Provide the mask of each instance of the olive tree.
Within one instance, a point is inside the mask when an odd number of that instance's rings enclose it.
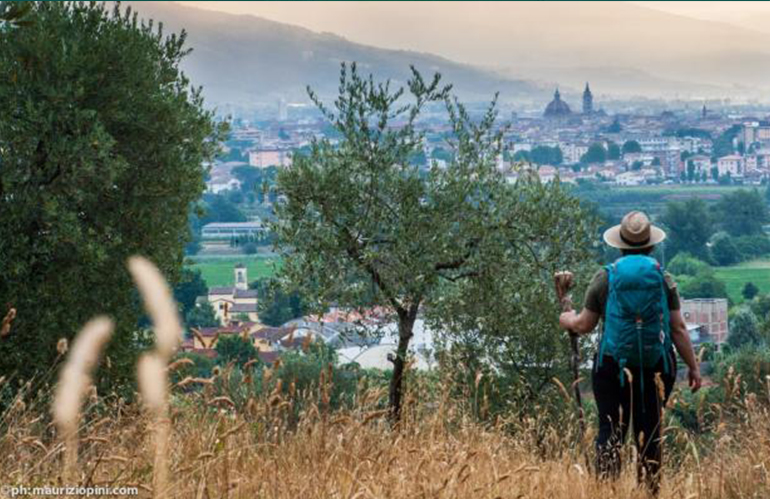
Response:
[[[34,2],[20,27],[0,24],[0,100],[3,104],[0,126],[0,316],[12,306],[19,312],[7,337],[0,341],[0,372],[25,378],[46,370],[57,356],[56,344],[59,337],[71,337],[84,322],[95,314],[106,313],[115,317],[119,329],[109,349],[110,367],[101,371],[127,378],[132,372],[139,307],[125,264],[127,256],[140,253],[153,260],[172,279],[180,275],[184,245],[189,237],[188,208],[204,191],[205,164],[213,159],[224,129],[204,107],[200,89],[193,87],[178,66],[187,52],[184,33],[164,35],[160,27],[116,6],[111,10],[97,3]]]
[[[466,282],[485,293],[477,299],[490,308],[496,307],[500,297],[492,293],[504,273],[533,258],[553,270],[557,261],[567,261],[556,244],[571,245],[586,234],[580,226],[568,227],[579,212],[577,202],[563,194],[558,186],[526,190],[521,187],[530,183],[508,184],[496,163],[502,152],[501,133],[495,128],[496,108],[494,100],[480,120],[473,120],[451,94],[451,86],[442,84],[438,73],[428,82],[414,69],[405,89],[390,90],[390,82],[380,83],[360,75],[355,66],[341,66],[340,92],[331,110],[309,89],[310,96],[341,138],[336,144],[326,139],[314,140],[308,154],[294,156],[292,166],[278,173],[277,188],[283,199],[277,207],[277,220],[273,227],[284,256],[281,277],[295,288],[304,289],[319,306],[332,303],[348,307],[382,306],[391,311],[398,325],[398,338],[389,393],[390,414],[396,421],[400,414],[403,376],[415,322],[419,313],[440,307],[461,314],[469,310],[446,305],[462,300]],[[453,157],[444,168],[434,163],[422,168],[410,161],[423,148],[424,136],[416,124],[427,106],[444,106],[452,131]],[[553,325],[556,316],[542,317]],[[542,300],[553,300],[552,295],[543,295]],[[547,242],[541,231],[547,229]]]

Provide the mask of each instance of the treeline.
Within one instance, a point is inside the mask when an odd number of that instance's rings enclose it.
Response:
[[[741,189],[724,195],[719,201],[709,207],[703,200],[694,198],[679,202],[668,202],[658,222],[666,229],[668,237],[664,244],[665,258],[671,259],[681,252],[686,252],[708,263],[721,266],[728,265],[770,254],[770,241],[762,228],[769,220],[766,189],[764,197],[757,189]]]
[[[579,170],[590,163],[603,163],[608,160],[620,160],[623,154],[632,153],[638,153],[642,151],[640,144],[634,140],[628,140],[621,146],[611,141],[592,143],[584,154],[580,155],[579,162],[574,169]],[[504,153],[504,159],[508,161],[533,163],[539,165],[545,165],[560,166],[564,161],[563,152],[559,146],[538,145],[530,150],[520,150],[513,153],[507,150]]]

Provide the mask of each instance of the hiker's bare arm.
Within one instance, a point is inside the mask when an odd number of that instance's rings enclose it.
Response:
[[[579,314],[572,310],[565,312],[560,315],[560,326],[564,329],[571,331],[578,334],[587,334],[594,330],[599,320],[599,314],[585,308],[583,308]]]
[[[700,370],[691,341],[686,328],[686,324],[682,315],[681,310],[671,310],[670,315],[671,338],[677,351],[689,368],[689,384],[693,391],[697,391],[701,385],[701,381]]]

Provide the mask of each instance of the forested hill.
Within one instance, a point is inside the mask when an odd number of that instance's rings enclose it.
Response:
[[[166,32],[184,30],[188,31],[188,46],[194,50],[182,66],[195,84],[204,86],[204,95],[212,102],[274,102],[276,98],[306,99],[306,84],[323,94],[336,94],[340,61],[357,61],[361,68],[379,78],[390,78],[403,85],[409,74],[409,65],[414,64],[423,74],[437,71],[454,84],[456,93],[465,99],[490,99],[497,90],[504,99],[545,99],[551,90],[520,80],[508,79],[497,74],[426,53],[381,49],[351,42],[334,34],[322,33],[249,15],[234,15],[183,6],[169,2],[129,2],[142,18],[163,22]]]

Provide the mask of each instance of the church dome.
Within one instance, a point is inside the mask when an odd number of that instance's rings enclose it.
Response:
[[[565,102],[561,100],[559,91],[557,89],[554,94],[554,98],[547,106],[544,113],[544,117],[562,117],[570,115],[571,111],[569,107]]]

